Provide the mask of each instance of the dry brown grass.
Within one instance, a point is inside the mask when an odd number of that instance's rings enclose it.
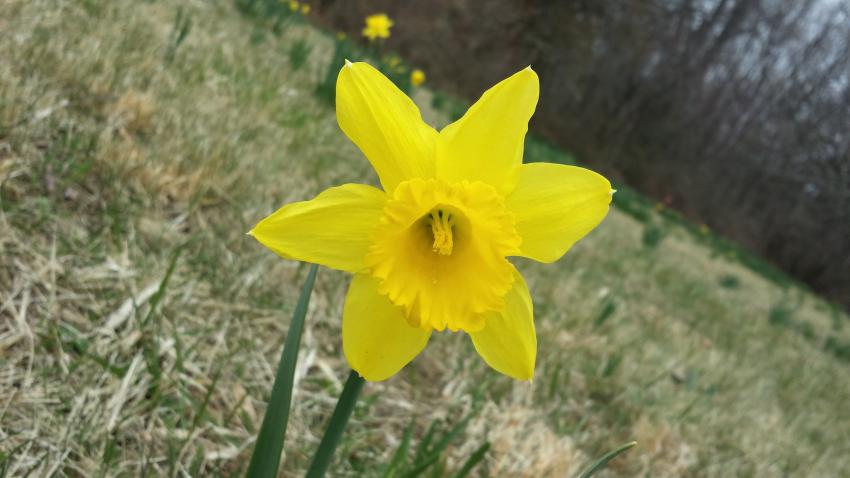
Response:
[[[309,197],[331,184],[375,180],[357,150],[339,132],[332,113],[312,95],[330,42],[312,29],[295,25],[280,39],[239,16],[228,2],[189,3],[194,27],[170,64],[163,61],[178,2],[14,0],[0,4],[0,275],[0,468],[9,476],[237,475],[244,470],[263,411],[304,267],[277,259],[243,235],[252,224],[284,202]],[[493,445],[479,474],[494,476],[572,476],[598,453],[635,438],[640,445],[612,464],[608,476],[837,476],[848,467],[848,365],[822,349],[826,335],[849,339],[817,298],[799,290],[783,290],[731,260],[719,258],[676,226],[656,250],[641,244],[643,225],[614,210],[603,226],[559,263],[551,266],[520,262],[534,295],[540,339],[539,363],[534,384],[515,383],[486,369],[463,335],[440,334],[415,363],[389,382],[368,385],[339,454],[334,476],[372,476],[389,458],[412,417],[418,438],[433,421],[473,417],[463,437],[444,454],[446,469],[455,469],[486,439]],[[321,270],[309,312],[283,469],[286,476],[298,476],[305,466],[347,371],[339,345],[339,317],[347,280],[340,273]],[[768,322],[771,308],[782,301],[800,302],[794,319],[812,324],[815,340]],[[285,47],[302,36],[315,46],[305,69],[290,71]],[[737,289],[717,286],[723,274],[739,278]],[[602,324],[599,317],[608,302],[617,306]],[[445,122],[437,111],[428,111],[430,121]]]

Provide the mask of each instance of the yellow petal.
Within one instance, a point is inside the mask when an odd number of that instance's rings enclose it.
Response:
[[[378,280],[364,274],[356,274],[353,279],[346,298],[343,315],[342,329],[344,354],[351,367],[367,380],[372,381],[386,380],[400,370],[423,350],[430,336],[431,331],[409,325],[401,308],[391,303],[387,297],[377,292]]]
[[[349,184],[327,189],[312,200],[287,204],[260,222],[249,234],[255,237],[258,241],[284,258],[316,263],[332,268],[350,272],[358,272],[364,268],[363,260],[371,244],[370,236],[380,219],[387,194],[376,188],[358,184]]]
[[[487,314],[484,327],[481,331],[470,333],[475,349],[488,365],[500,372],[518,380],[531,380],[535,365],[537,344],[533,316],[533,306],[527,285],[519,272],[514,271],[515,278],[513,287],[505,298],[505,309],[501,312]]]
[[[450,182],[462,180],[480,180],[490,184],[503,194],[509,193],[517,183],[522,159],[524,140],[530,119],[535,109],[539,94],[539,84],[537,74],[529,67],[497,84],[486,92],[467,112],[463,117],[440,131],[437,148],[437,177]]]
[[[519,184],[506,199],[506,207],[516,215],[516,229],[522,238],[521,255],[541,262],[552,262],[560,258],[576,242],[588,233],[602,221],[607,214],[613,191],[607,179],[592,171],[579,167],[548,163],[530,163],[522,166]]]
[[[378,175],[385,191],[391,192],[400,181],[416,177],[435,177],[435,148],[437,133],[433,128],[424,123],[415,104],[387,78],[371,66],[364,62],[353,63],[347,62],[340,72],[337,83],[336,97],[338,122],[342,130],[360,149],[371,163]]]

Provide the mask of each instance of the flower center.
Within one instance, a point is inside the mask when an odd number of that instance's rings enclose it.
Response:
[[[480,182],[449,183],[434,179],[414,179],[398,184],[384,210],[384,215],[372,238],[373,244],[364,260],[370,274],[380,280],[379,291],[403,309],[409,324],[427,329],[476,331],[483,328],[485,314],[504,308],[504,297],[513,284],[513,267],[505,257],[517,254],[520,240],[514,226],[514,216],[505,209],[504,200],[491,186]]]
[[[452,254],[453,244],[452,228],[454,224],[452,214],[439,208],[430,212],[429,217],[430,226],[433,237],[432,249],[436,253],[447,256]]]

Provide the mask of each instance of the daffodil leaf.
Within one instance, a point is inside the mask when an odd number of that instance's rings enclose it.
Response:
[[[277,371],[268,405],[251,459],[247,476],[253,478],[257,477],[270,478],[276,477],[284,442],[293,389],[294,375],[306,314],[318,267],[315,263],[310,268],[291,321]]]
[[[365,380],[356,371],[352,370],[341,393],[321,441],[315,453],[311,464],[304,478],[319,478],[324,477],[333,457],[334,452],[341,438],[343,432],[352,413]]]

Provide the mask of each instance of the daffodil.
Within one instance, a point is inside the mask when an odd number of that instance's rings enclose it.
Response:
[[[372,41],[378,38],[385,39],[390,37],[390,29],[395,23],[384,13],[379,13],[377,14],[369,15],[365,20],[365,27],[362,32],[363,36]]]
[[[309,14],[311,10],[311,6],[308,4],[304,4],[302,5],[301,6],[301,14],[303,15],[307,15]]]
[[[401,58],[396,55],[388,55],[382,58],[383,62],[392,70],[398,67],[401,63]]]
[[[290,0],[288,3],[289,8],[292,13],[296,12],[299,10],[300,4],[299,2],[294,0]]]
[[[337,120],[343,132],[359,147],[376,171],[383,189],[355,183],[327,189],[312,200],[287,204],[260,222],[249,234],[284,258],[312,262],[354,274],[343,307],[342,330],[343,351],[351,367],[369,381],[381,381],[394,375],[422,351],[434,331],[463,331],[470,336],[476,351],[494,369],[516,379],[530,380],[534,370],[537,347],[531,298],[526,282],[507,258],[524,257],[547,263],[558,260],[570,247],[602,221],[608,210],[613,189],[605,178],[584,168],[550,163],[522,164],[524,137],[539,96],[538,76],[529,66],[489,89],[462,118],[439,131],[424,123],[415,104],[388,79],[367,63],[346,63],[337,78]]]
[[[424,72],[420,69],[414,69],[411,73],[410,77],[410,81],[413,86],[419,86],[425,82],[426,76]]]

